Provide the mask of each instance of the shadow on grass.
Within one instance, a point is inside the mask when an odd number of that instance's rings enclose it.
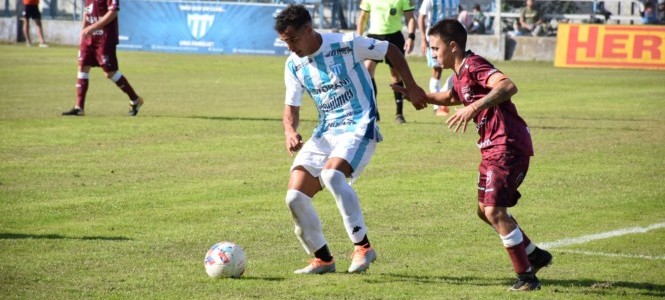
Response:
[[[229,121],[265,121],[278,122],[282,122],[282,118],[267,118],[245,117],[240,117],[220,116],[192,116],[189,118],[196,119],[214,120]]]
[[[665,285],[650,283],[637,282],[617,281],[612,282],[589,279],[554,279],[540,278],[543,289],[550,290],[555,293],[583,294],[604,295],[626,295],[625,291],[619,291],[616,289],[631,289],[644,296],[665,297]],[[469,276],[456,277],[448,276],[426,276],[390,273],[381,275],[387,277],[387,280],[376,278],[368,278],[364,280],[369,283],[378,283],[387,281],[394,282],[403,282],[421,284],[445,284],[475,286],[504,286],[508,287],[514,283],[514,278],[495,278],[497,279]]]
[[[2,232],[0,234],[0,240],[5,239],[59,239],[82,240],[97,240],[120,241],[131,241],[132,239],[124,237],[118,236],[112,236],[108,237],[100,236],[90,236],[76,237],[66,236],[58,234],[23,234]]]
[[[260,281],[277,282],[286,280],[286,278],[284,277],[266,277],[248,276],[243,276],[236,280],[249,280]]]

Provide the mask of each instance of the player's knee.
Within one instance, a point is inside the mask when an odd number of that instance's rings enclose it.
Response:
[[[491,206],[487,206],[482,213],[482,216],[480,210],[478,213],[480,218],[483,219],[483,215],[487,221],[494,226],[498,224],[500,220],[502,212],[502,211]]]
[[[116,82],[122,77],[122,73],[119,71],[113,71],[111,72],[107,72],[106,75],[107,78],[114,82]]]
[[[485,212],[479,208],[477,210],[477,215],[480,219],[484,221],[488,221],[487,217],[485,216]]]
[[[287,207],[292,211],[297,210],[298,207],[303,205],[307,200],[308,197],[306,195],[299,191],[291,189],[287,191],[285,199]],[[298,228],[295,229],[298,230]]]
[[[346,179],[344,174],[341,172],[335,169],[326,169],[322,170],[320,175],[320,179],[324,186],[329,189],[334,189],[337,185],[341,184],[346,183]]]

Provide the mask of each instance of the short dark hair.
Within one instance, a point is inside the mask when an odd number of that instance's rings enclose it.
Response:
[[[462,50],[466,50],[467,33],[464,27],[458,20],[454,19],[444,19],[434,24],[428,31],[428,35],[433,36],[437,36],[445,42],[455,41],[462,49]]]
[[[279,33],[285,32],[288,26],[292,26],[296,29],[299,29],[304,26],[312,23],[312,20],[308,10],[302,5],[290,4],[275,17],[275,24],[274,29]]]

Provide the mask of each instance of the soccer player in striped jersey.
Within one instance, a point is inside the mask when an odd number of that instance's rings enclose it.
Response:
[[[491,226],[499,235],[517,274],[517,281],[510,287],[511,291],[530,291],[540,289],[540,283],[536,275],[539,270],[551,263],[552,257],[550,253],[537,247],[527,236],[512,215],[508,213],[508,208],[515,206],[522,195],[517,191],[528,171],[530,159],[533,154],[532,142],[527,124],[519,115],[510,98],[518,91],[516,85],[504,74],[482,57],[466,50],[467,33],[463,25],[457,20],[444,19],[435,24],[428,32],[433,56],[444,69],[454,70],[453,87],[450,91],[427,94],[426,102],[446,106],[463,104],[464,108],[458,110],[445,122],[457,132],[461,127],[464,132],[469,121],[474,120],[476,129],[480,137],[477,145],[481,152],[482,159],[479,166],[477,210],[478,217]],[[410,91],[394,84],[393,89],[409,96]]]
[[[319,33],[314,30],[308,9],[301,5],[290,5],[275,17],[275,29],[292,53],[286,60],[284,73],[286,89],[285,106],[283,117],[286,150],[291,154],[299,150],[292,164],[286,199],[295,227],[295,233],[308,254],[315,256],[305,268],[294,271],[298,274],[318,274],[335,272],[335,262],[324,237],[321,223],[312,203],[312,197],[324,188],[329,190],[336,202],[348,235],[354,246],[353,258],[348,273],[365,272],[376,258],[376,253],[369,241],[363,215],[357,194],[346,179],[356,180],[371,158],[377,145],[382,139],[377,123],[376,101],[370,75],[362,62],[366,59],[389,58],[400,73],[410,94],[412,103],[416,109],[426,108],[426,104],[422,101],[425,93],[416,83],[400,50],[390,43],[347,33]],[[319,122],[309,140],[304,143],[298,130],[301,101],[304,93],[309,94],[317,108]]]
[[[428,47],[429,43],[429,38],[427,34],[432,25],[441,20],[448,18],[456,18],[459,4],[459,0],[424,0],[421,5],[419,10],[418,25],[418,29],[421,35],[421,54],[426,56],[428,66],[432,69],[432,73],[429,84],[429,92],[433,92],[446,91],[452,89],[452,74],[447,78],[442,89],[440,82],[442,73],[442,69],[432,57],[431,49]],[[434,105],[435,112],[437,116],[446,116],[449,112],[449,107]]]

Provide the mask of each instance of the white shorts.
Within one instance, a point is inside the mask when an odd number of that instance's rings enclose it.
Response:
[[[353,170],[351,177],[353,182],[362,172],[375,152],[377,141],[364,138],[359,138],[353,132],[340,135],[327,134],[319,138],[315,137],[310,138],[303,146],[296,156],[292,165],[291,171],[298,166],[302,166],[313,176],[318,178],[323,168],[330,157],[335,157],[342,158],[350,164]]]

